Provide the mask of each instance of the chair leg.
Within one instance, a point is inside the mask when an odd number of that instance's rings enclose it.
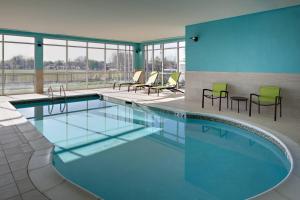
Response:
[[[157,96],[159,96],[159,94],[160,90],[158,88],[157,92]]]
[[[113,90],[114,88],[115,90],[116,82],[114,82],[113,86]]]
[[[214,104],[214,100],[212,96],[212,107]]]
[[[219,100],[219,111],[221,111],[221,104],[222,100],[221,102],[222,99],[220,95]]]
[[[130,90],[130,85],[128,85],[128,93]]]
[[[119,91],[121,88],[122,84],[119,84]]]
[[[251,117],[252,103],[252,96],[250,95],[249,109],[249,117]]]
[[[277,113],[277,103],[275,99],[275,108],[274,117],[274,121],[276,121]]]
[[[282,117],[282,103],[280,98],[280,117]]]
[[[202,99],[202,108],[204,108],[204,92],[203,90]]]
[[[258,112],[260,115],[260,103],[258,103]]]
[[[148,96],[150,93],[150,87],[148,87]]]
[[[229,98],[227,94],[227,110],[229,107]]]
[[[135,94],[137,90],[137,87],[135,87]]]

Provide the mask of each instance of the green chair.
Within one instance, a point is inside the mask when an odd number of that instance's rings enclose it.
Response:
[[[122,85],[128,85],[128,93],[130,89],[130,87],[131,85],[138,84],[140,80],[141,76],[143,72],[144,71],[136,71],[134,74],[133,79],[132,77],[132,81],[128,82],[118,83],[114,82],[113,87],[114,90],[117,84],[119,85],[119,90],[120,90]]]
[[[150,90],[153,89],[157,91],[157,95],[159,96],[159,92],[162,90],[166,89],[171,91],[174,92],[179,92],[183,93],[183,91],[177,89],[177,87],[181,73],[179,72],[173,72],[170,76],[167,83],[165,85],[159,86],[153,86],[148,88],[148,95],[150,94]]]
[[[260,106],[274,106],[275,108],[274,117],[274,121],[276,121],[277,117],[277,107],[279,104],[280,108],[280,118],[282,115],[282,98],[280,95],[280,88],[276,86],[261,86],[259,90],[259,94],[250,93],[250,98],[249,115],[251,118],[252,107],[252,103],[257,104],[258,106],[258,113],[260,113]],[[254,100],[253,97],[256,97]]]
[[[152,71],[146,83],[144,84],[135,84],[131,86],[135,89],[135,93],[137,90],[137,88],[142,88],[155,86],[153,85],[156,83],[158,75],[158,72],[156,71]]]
[[[212,107],[214,103],[214,99],[219,99],[219,111],[221,111],[221,100],[224,98],[226,98],[227,102],[227,109],[228,107],[228,94],[227,87],[228,87],[227,83],[213,83],[212,89],[203,89],[202,98],[202,108],[204,108],[204,97],[208,98],[212,100]],[[207,94],[208,93],[210,94]]]

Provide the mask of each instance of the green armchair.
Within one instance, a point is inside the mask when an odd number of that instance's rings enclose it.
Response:
[[[204,97],[212,100],[212,107],[214,103],[214,99],[219,99],[219,111],[221,111],[221,100],[224,98],[226,98],[227,102],[227,109],[228,107],[228,93],[227,89],[228,85],[227,83],[214,83],[212,87],[212,89],[203,89],[202,98],[202,108],[204,108]]]
[[[258,113],[260,113],[260,107],[263,106],[274,106],[275,110],[274,115],[274,121],[276,121],[277,117],[277,107],[280,106],[280,118],[282,115],[282,98],[280,95],[280,88],[276,86],[261,86],[259,90],[259,94],[250,93],[250,98],[249,115],[251,118],[252,107],[252,103],[257,104],[258,106]]]

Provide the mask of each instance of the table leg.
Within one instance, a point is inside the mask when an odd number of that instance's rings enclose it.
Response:
[[[245,108],[246,106],[246,110],[247,112],[247,107],[248,101],[248,100],[245,101],[246,105]]]
[[[240,101],[238,99],[238,114],[239,112],[239,103]]]

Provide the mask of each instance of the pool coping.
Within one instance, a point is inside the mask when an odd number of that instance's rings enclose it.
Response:
[[[65,190],[68,195],[66,198],[75,197],[71,199],[101,199],[101,198],[75,184],[68,180],[59,173],[52,165],[52,156],[53,144],[46,139],[43,135],[38,132],[32,124],[26,120],[26,122],[22,124],[16,126],[31,126],[36,132],[42,136],[38,141],[29,141],[29,143],[33,143],[37,148],[34,148],[34,152],[30,159],[28,166],[28,172],[31,180],[39,191],[49,198],[52,199],[64,199],[57,195],[62,193],[61,190]],[[158,105],[152,106],[147,105],[133,101],[130,101],[137,105],[145,106],[170,111],[173,113],[186,113],[198,115],[204,115],[215,118],[222,118],[226,120],[233,121],[248,126],[252,126],[256,129],[260,129],[264,131],[269,133],[280,141],[284,140],[283,144],[286,148],[286,142],[291,142],[296,143],[287,137],[284,137],[284,135],[268,128],[260,125],[226,116],[222,115],[202,112],[188,112],[184,110],[175,108],[173,106],[170,110],[170,107]],[[273,193],[280,193],[279,190],[283,183],[288,181],[292,176],[298,176],[293,173],[294,166],[293,159],[292,160],[291,169],[288,175],[279,183],[275,186],[266,191],[255,196],[249,199],[260,199],[260,198]],[[52,187],[46,187],[42,184],[46,179],[40,177],[39,180],[35,177],[38,173],[37,169],[43,175],[51,174],[52,178],[51,183],[47,180],[49,185]],[[115,98],[114,97],[104,96],[108,98],[119,100],[119,102],[124,102],[125,104],[127,100]],[[35,101],[38,99],[26,99],[31,101]],[[287,149],[291,159],[292,157],[287,147]],[[84,94],[83,96],[89,96],[91,95]],[[50,99],[45,97],[40,99]],[[26,131],[21,133],[26,135]],[[55,195],[54,191],[59,191]],[[287,197],[284,199],[288,199]],[[92,94],[95,95],[96,93]]]

